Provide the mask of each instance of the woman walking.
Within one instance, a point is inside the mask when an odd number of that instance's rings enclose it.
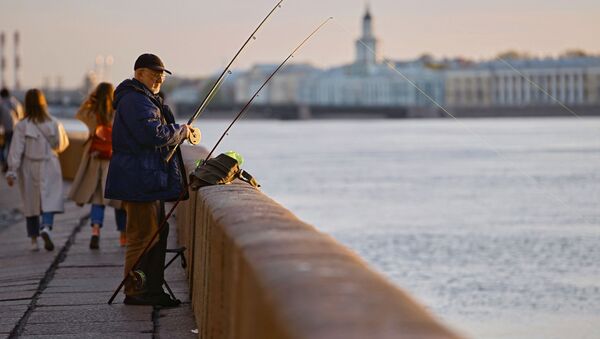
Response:
[[[25,114],[23,119],[17,123],[14,129],[12,142],[10,146],[8,158],[8,170],[5,176],[10,187],[18,180],[20,192],[24,207],[23,211],[26,218],[27,233],[31,240],[31,250],[35,251],[39,250],[37,239],[40,234],[43,239],[45,249],[51,251],[55,248],[51,238],[51,233],[55,214],[64,212],[62,174],[58,155],[68,147],[69,141],[63,126],[59,121],[49,115],[45,98],[42,92],[37,89],[32,89],[26,92],[25,101]]]
[[[100,230],[103,226],[105,206],[109,205],[115,208],[115,217],[118,231],[120,231],[120,246],[126,246],[125,226],[126,222],[126,214],[122,206],[121,201],[105,199],[104,192],[109,162],[112,152],[112,125],[114,116],[113,101],[114,87],[109,83],[100,83],[94,91],[84,102],[77,113],[76,118],[82,121],[88,127],[90,136],[85,145],[81,162],[70,190],[69,197],[79,205],[91,204],[91,219],[92,233],[90,243],[90,249],[99,249]]]

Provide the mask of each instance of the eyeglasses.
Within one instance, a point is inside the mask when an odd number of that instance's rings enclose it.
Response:
[[[166,78],[166,73],[162,72],[158,72],[151,70],[146,71],[156,80],[160,78],[161,80],[165,80]]]

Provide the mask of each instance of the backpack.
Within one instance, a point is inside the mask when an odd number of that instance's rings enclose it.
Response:
[[[111,159],[112,153],[112,126],[105,124],[101,124],[98,115],[96,115],[98,123],[94,133],[91,138],[91,144],[89,150],[89,154],[95,153],[97,158],[107,160]]]
[[[229,184],[235,180],[236,178],[246,182],[256,188],[260,187],[260,184],[247,172],[241,169],[237,160],[226,154],[221,154],[214,158],[210,159],[198,166],[196,168],[190,175],[190,185],[193,190],[197,190],[202,187],[206,186],[224,184]]]

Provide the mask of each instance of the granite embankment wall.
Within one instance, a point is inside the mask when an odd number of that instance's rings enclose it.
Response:
[[[176,211],[176,221],[180,244],[187,247],[189,287],[200,338],[319,339],[388,338],[432,339],[460,337],[435,319],[406,293],[369,267],[361,258],[329,236],[304,223],[289,211],[259,191],[240,181],[230,185],[205,187],[196,192],[192,192],[189,200],[180,203]],[[70,147],[60,156],[64,179],[71,179],[76,172],[86,135],[70,133]],[[186,145],[183,149],[187,170],[193,169],[194,161],[206,155],[206,149]]]
[[[63,177],[66,180],[72,180],[76,173],[82,156],[84,145],[87,139],[88,135],[86,132],[81,132],[67,131],[69,138],[69,146],[64,152],[59,155]]]
[[[435,319],[406,293],[373,270],[358,256],[332,238],[300,220],[296,216],[261,192],[242,182],[229,185],[210,186],[191,193],[190,199],[180,204],[176,212],[180,244],[188,248],[188,274],[194,310],[201,338],[304,338],[308,339],[397,338],[460,338]],[[186,168],[192,169],[194,160],[202,158],[206,154],[199,148],[185,147]]]

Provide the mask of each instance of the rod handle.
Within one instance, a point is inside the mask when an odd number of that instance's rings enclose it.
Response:
[[[175,145],[164,159],[164,161],[168,163],[174,155],[176,151],[180,144],[181,143],[179,143]]]

